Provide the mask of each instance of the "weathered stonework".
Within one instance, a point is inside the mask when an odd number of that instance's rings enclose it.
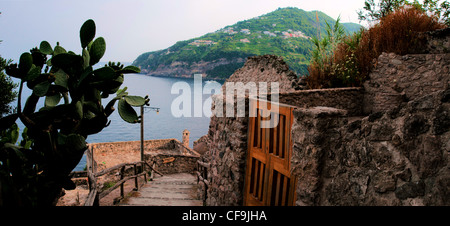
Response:
[[[450,28],[445,28],[447,29],[443,29],[434,31],[427,32],[423,34],[422,35],[423,43],[422,45],[418,45],[416,50],[414,51],[415,53],[428,54],[450,53]]]
[[[295,73],[289,69],[289,66],[284,62],[282,57],[271,55],[265,55],[259,56],[249,57],[243,67],[239,69],[229,77],[226,81],[227,82],[241,82],[245,84],[252,82],[256,83],[258,85],[259,82],[278,82],[280,92],[289,92],[297,90],[302,89],[301,85]],[[226,88],[226,84],[222,87],[225,89]],[[270,86],[267,91],[270,92]]]
[[[245,162],[247,150],[247,137],[248,115],[248,111],[246,111],[246,117],[221,117],[213,116],[212,115],[205,145],[209,151],[202,156],[202,161],[210,163],[210,168],[208,178],[210,182],[207,193],[208,200],[206,202],[207,205],[220,205],[231,206],[242,205],[243,201],[243,193],[242,189],[244,184],[245,168]],[[246,106],[248,106],[248,98],[246,98]],[[237,106],[236,99],[232,102]],[[226,100],[224,100],[224,110],[226,105]]]
[[[157,171],[163,174],[165,174],[190,173],[194,173],[195,169],[199,156],[191,156],[176,154],[156,154],[158,155],[150,154],[145,154],[145,161],[151,163],[155,162]]]
[[[279,102],[303,108],[308,108],[318,106],[323,106],[337,108],[347,110],[350,115],[362,115],[362,109],[364,93],[364,88],[349,88],[327,89],[303,90],[299,91],[289,92],[279,94]]]
[[[378,59],[376,67],[370,75],[370,79],[364,83],[365,94],[364,97],[364,112],[367,114],[375,112],[380,112],[393,109],[403,103],[439,90],[443,90],[449,87],[450,81],[450,53],[444,54],[420,54],[400,56],[392,53],[383,53]]]
[[[176,139],[172,139],[144,140],[144,159],[149,162],[155,160],[156,164],[156,169],[168,173],[175,172],[192,172],[196,162],[200,155]],[[95,165],[97,171],[109,168],[122,163],[127,163],[140,161],[140,141],[128,141],[124,142],[116,142],[94,143],[88,145],[93,148]],[[170,157],[173,157],[177,159],[176,164],[166,164],[159,160]],[[185,156],[189,161],[185,164],[181,163]],[[174,169],[165,169],[169,166]],[[191,158],[196,159],[193,163]]]
[[[297,205],[450,205],[450,194],[448,190],[450,186],[450,79],[450,56],[448,52],[450,33],[448,29],[434,34],[426,34],[424,45],[418,47],[423,54],[413,54],[402,56],[384,53],[378,59],[378,63],[362,89],[354,88],[294,91],[300,89],[301,80],[295,81],[285,74],[280,77],[278,72],[285,71],[283,64],[274,64],[265,56],[254,58],[233,77],[235,82],[258,82],[258,75],[263,71],[271,72],[262,77],[262,81],[277,81],[266,79],[271,77],[280,79],[281,85],[280,103],[296,106],[294,113],[294,122],[291,132],[293,140],[292,174],[298,176],[297,195]],[[212,117],[208,134],[203,139],[203,145],[208,151],[202,156],[202,160],[211,164],[209,171],[208,205],[242,205],[247,151],[247,132],[248,114],[243,118]],[[291,87],[285,81],[291,81]],[[271,69],[265,67],[280,67]]]
[[[297,190],[298,198],[297,205],[450,205],[448,190],[450,183],[450,114],[450,103],[446,99],[450,93],[449,89],[445,91],[439,91],[407,103],[405,107],[398,111],[394,110],[357,118],[347,118],[343,110],[331,109],[320,111],[316,109],[298,109],[294,111],[295,117],[292,133],[294,141],[292,164],[294,174],[298,175],[298,185]]]

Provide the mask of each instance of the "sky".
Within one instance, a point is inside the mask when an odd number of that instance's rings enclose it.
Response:
[[[167,48],[179,41],[195,38],[243,20],[250,19],[273,11],[280,7],[296,7],[307,11],[318,10],[323,12],[334,18],[341,17],[341,21],[359,23],[356,11],[364,7],[364,0],[317,0],[313,1],[309,0],[75,0],[0,0],[0,41],[0,55],[4,58],[17,62],[21,54],[39,45],[41,41],[46,40],[54,47],[58,41],[61,46],[78,54],[82,53],[79,38],[79,30],[84,21],[91,19],[95,21],[97,29],[96,37],[104,37],[107,45],[106,52],[101,61],[132,62],[142,53]]]

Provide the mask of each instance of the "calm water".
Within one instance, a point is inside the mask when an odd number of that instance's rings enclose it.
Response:
[[[201,117],[183,117],[177,118],[172,115],[171,108],[172,101],[181,94],[171,94],[171,88],[174,83],[182,81],[188,83],[194,92],[194,79],[170,78],[153,77],[135,74],[126,74],[122,87],[128,87],[127,92],[131,95],[135,95],[142,96],[149,95],[150,101],[150,106],[160,108],[159,113],[153,110],[147,109],[144,112],[144,139],[160,139],[175,138],[182,141],[182,131],[187,128],[190,132],[190,147],[192,147],[194,141],[207,134],[210,118],[204,115]],[[111,124],[105,128],[100,133],[88,136],[87,143],[126,141],[133,141],[140,140],[140,124],[130,124],[122,120],[116,110],[109,118]],[[22,106],[25,102],[27,97],[32,92],[25,85],[22,100]],[[83,170],[85,163],[84,157],[74,171]],[[110,98],[102,100],[104,106],[116,95],[110,95]],[[211,95],[203,95],[203,103],[207,98]],[[136,112],[140,115],[140,109],[135,107]],[[18,120],[19,127],[23,128],[23,124]],[[38,105],[43,106],[43,97]],[[193,94],[192,96],[192,113],[193,111]],[[203,85],[208,81],[203,80]],[[117,110],[117,102],[115,106]]]

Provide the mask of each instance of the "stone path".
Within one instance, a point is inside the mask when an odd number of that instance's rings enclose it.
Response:
[[[156,177],[141,188],[137,192],[133,192],[130,196],[123,200],[119,205],[134,206],[202,206],[203,204],[202,200],[197,197],[197,179],[195,175],[184,173],[179,174],[165,175],[161,177]]]

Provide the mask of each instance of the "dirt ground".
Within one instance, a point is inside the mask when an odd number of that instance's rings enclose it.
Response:
[[[69,191],[65,190],[65,195],[61,197],[58,201],[57,206],[84,206],[84,203],[88,195],[89,191],[87,185],[78,185],[75,190],[71,190]],[[120,198],[120,187],[119,187],[113,191],[109,194],[100,200],[100,206],[114,206],[114,200]],[[131,195],[133,190],[135,186],[135,180],[131,179],[124,183],[124,187],[125,199],[129,195]],[[140,177],[138,181],[140,187],[145,184],[143,177]]]
[[[97,164],[97,172],[114,166],[126,162],[133,162],[140,161],[140,153],[131,151],[124,151],[122,152],[104,153],[98,152],[94,152],[94,159]],[[58,201],[57,206],[83,206],[89,192],[88,185],[77,185],[76,190],[65,190],[65,195],[61,197]],[[100,206],[111,206],[114,204],[114,200],[120,196],[120,187],[119,187],[113,191],[109,194],[100,200]],[[131,179],[124,183],[124,190],[125,196],[131,192],[135,186],[135,180]],[[107,181],[111,181],[113,177],[106,178],[102,177],[98,179],[98,184],[103,184]],[[144,178],[139,176],[139,183],[140,185],[144,184]]]

